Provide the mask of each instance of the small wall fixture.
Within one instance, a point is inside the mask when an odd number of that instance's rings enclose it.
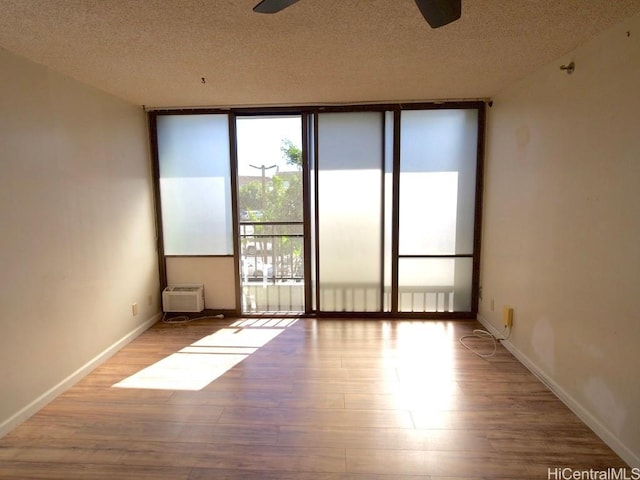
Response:
[[[575,64],[573,61],[567,65],[564,65],[560,66],[560,68],[561,70],[566,71],[567,74],[571,74],[574,72],[575,68]]]

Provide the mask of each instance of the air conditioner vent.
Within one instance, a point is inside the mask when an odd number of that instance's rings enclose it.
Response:
[[[163,312],[201,312],[204,308],[204,287],[200,284],[184,284],[180,285],[170,285],[165,288],[162,294],[163,308]]]

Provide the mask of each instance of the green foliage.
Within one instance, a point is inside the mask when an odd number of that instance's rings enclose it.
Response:
[[[264,179],[266,184],[262,185],[262,180],[257,179],[239,187],[238,204],[239,209],[250,212],[261,211],[264,217],[258,220],[271,221],[302,221],[302,211],[303,207],[302,194],[302,181],[300,171],[302,167],[302,150],[289,139],[283,139],[281,143],[282,158],[290,165],[298,166],[299,172],[283,172]]]
[[[302,191],[301,178],[300,174],[293,174],[291,175],[276,175],[272,178],[271,187],[267,192],[267,200],[265,210],[265,216],[267,220],[278,221],[302,221]]]
[[[247,216],[240,221],[259,222],[301,222],[303,218],[302,175],[302,150],[295,145],[288,139],[282,139],[281,148],[282,157],[288,165],[296,166],[298,171],[286,171],[277,173],[271,177],[257,178],[240,187],[238,193],[238,207],[240,211],[247,211]],[[273,251],[278,260],[272,260],[277,273],[302,276],[302,243],[300,237],[291,237],[286,233],[294,231],[289,227],[256,224],[249,227],[255,236],[243,241],[243,249],[248,249],[250,244],[254,246],[255,252],[262,252],[263,261],[268,261],[264,252]]]
[[[239,210],[254,211],[262,209],[262,188],[261,181],[255,180],[243,185],[239,188],[238,203]]]
[[[282,139],[280,149],[282,154],[282,158],[286,160],[287,164],[294,166],[297,166],[300,170],[302,167],[302,152],[301,148],[297,147],[290,139],[284,138],[286,139]]]

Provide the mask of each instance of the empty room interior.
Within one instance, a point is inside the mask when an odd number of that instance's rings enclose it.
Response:
[[[0,478],[24,479],[431,479],[640,478],[640,0],[265,0],[200,1],[196,0],[0,0],[0,279]]]

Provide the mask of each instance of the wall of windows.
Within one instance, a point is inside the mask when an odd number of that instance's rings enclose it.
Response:
[[[211,309],[223,305],[240,313],[262,313],[246,296],[250,290],[256,298],[268,290],[273,298],[285,298],[306,314],[387,315],[411,316],[476,314],[478,293],[479,237],[484,105],[477,102],[446,105],[423,104],[269,110],[264,112],[241,109],[211,112],[152,113],[151,120],[156,136],[158,195],[162,228],[161,255],[163,260],[200,257],[229,259],[233,266],[220,269],[235,288],[225,290],[224,298],[209,289]],[[282,143],[293,147],[297,160],[299,203],[295,235],[287,231],[286,236],[294,237],[300,257],[295,276],[283,263],[285,256],[273,242],[257,237],[269,205],[243,206],[252,191],[264,202],[290,183],[292,174],[267,164],[259,149],[248,149],[252,140],[244,137],[239,150],[237,126],[266,124],[296,119],[296,143]],[[255,267],[250,276],[247,262],[260,250],[262,270]],[[259,241],[271,247],[248,251],[248,242]],[[275,302],[262,311],[285,311],[285,304]],[[193,282],[212,273],[194,269]],[[247,165],[257,168],[254,190]],[[259,142],[284,142],[278,138],[262,138]],[[295,303],[292,298],[291,281],[296,283]],[[259,269],[261,294],[255,285]],[[168,270],[165,281],[173,283]],[[189,272],[181,269],[181,280]],[[290,279],[279,278],[289,271]],[[237,151],[244,152],[240,163]]]

